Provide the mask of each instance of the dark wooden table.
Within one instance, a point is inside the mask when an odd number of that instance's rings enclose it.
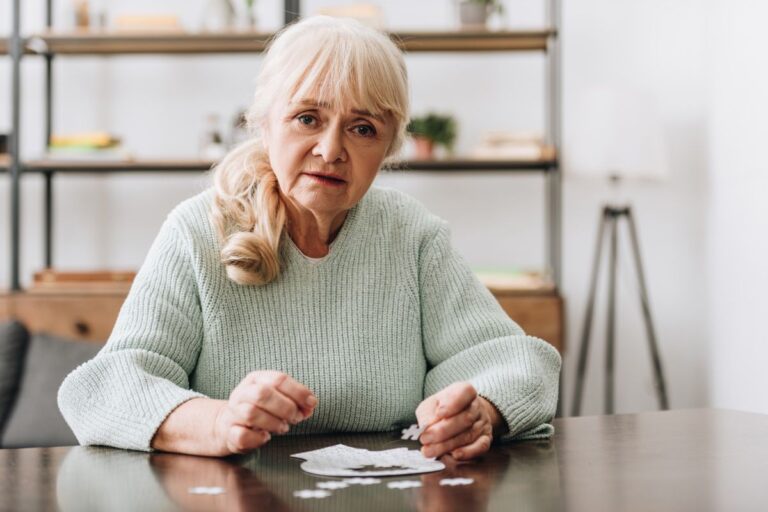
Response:
[[[268,446],[251,455],[223,460],[167,454],[150,454],[94,447],[73,447],[0,450],[0,510],[63,510],[67,511],[160,510],[349,510],[369,512],[381,510],[464,511],[560,510],[577,511],[740,511],[768,510],[768,416],[727,411],[683,410],[626,415],[557,419],[557,433],[552,441],[518,443],[494,447],[481,461],[453,466],[434,474],[385,478],[382,484],[338,489],[328,498],[303,500],[292,497],[295,490],[311,488],[324,479],[304,473],[289,454],[339,443],[371,449],[388,449],[400,446],[415,446],[390,434],[275,438]],[[405,490],[388,489],[385,482],[397,479],[419,479],[423,487]],[[218,485],[226,490],[225,494],[214,496],[188,494],[189,487]],[[440,487],[439,479],[458,476],[474,478],[474,484],[462,487]]]

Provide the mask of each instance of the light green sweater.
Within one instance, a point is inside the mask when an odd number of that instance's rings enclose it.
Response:
[[[180,204],[166,219],[134,283],[107,344],[96,357],[74,370],[64,381],[58,393],[59,408],[80,442],[148,451],[155,431],[173,409],[193,397],[224,399],[250,371],[270,369],[285,372],[312,389],[320,402],[311,418],[293,428],[292,433],[384,431],[412,423],[420,400],[456,381],[467,380],[499,409],[509,426],[508,438],[542,438],[553,434],[549,424],[556,406],[560,356],[547,342],[526,335],[504,312],[450,244],[448,226],[411,198],[394,190],[372,188],[351,211],[326,257],[318,262],[307,259],[287,236],[282,245],[283,268],[278,280],[264,286],[240,286],[229,280],[219,259],[219,246],[208,214],[213,196],[211,189]]]

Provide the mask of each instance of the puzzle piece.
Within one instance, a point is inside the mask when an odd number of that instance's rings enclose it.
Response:
[[[326,489],[333,490],[345,488],[350,484],[343,481],[339,481],[331,480],[332,481],[317,482],[317,487],[321,489]]]
[[[395,481],[387,483],[387,487],[393,489],[398,489],[417,488],[422,486],[421,481],[411,480],[404,480],[400,481]]]
[[[448,486],[467,485],[471,484],[475,481],[470,478],[448,478],[440,480],[439,485],[444,486]]]
[[[307,490],[294,491],[293,496],[301,499],[324,498],[331,496],[331,492],[324,490],[305,489]]]
[[[224,494],[225,490],[221,487],[206,487],[201,486],[197,487],[191,487],[187,490],[190,494],[205,495],[215,495]]]
[[[410,440],[417,441],[419,438],[424,428],[418,426],[418,424],[413,424],[406,429],[403,429],[401,439],[406,440]]]
[[[362,478],[357,477],[353,478],[349,478],[342,480],[344,482],[350,485],[372,485],[381,483],[381,479],[371,478]]]

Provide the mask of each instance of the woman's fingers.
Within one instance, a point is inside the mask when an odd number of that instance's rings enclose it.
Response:
[[[476,440],[482,436],[487,435],[490,431],[489,425],[485,419],[481,418],[475,421],[469,428],[462,431],[456,435],[444,441],[424,445],[421,450],[424,456],[429,457],[439,457],[447,453],[453,452],[457,449],[472,445]]]
[[[234,405],[241,403],[248,403],[278,418],[291,424],[296,424],[307,418],[312,412],[314,407],[307,404],[317,401],[307,388],[288,376],[278,372],[254,372],[233,392],[230,401]],[[301,403],[296,402],[301,399]]]
[[[284,395],[293,401],[300,410],[305,418],[309,416],[318,402],[311,390],[285,373],[273,371],[262,371],[260,372],[255,372],[255,381],[270,385],[274,387]]]
[[[473,386],[467,382],[458,382],[448,386],[427,398],[421,402],[416,411],[416,415],[418,423],[421,427],[428,427],[435,423],[441,419],[454,416],[470,406],[477,397],[477,392]]]
[[[430,444],[443,442],[471,428],[481,415],[480,405],[477,401],[473,401],[470,407],[451,417],[440,420],[427,428],[420,436],[420,441],[424,444]]]
[[[228,430],[227,441],[227,448],[233,453],[246,453],[255,449],[267,443],[272,438],[268,432],[259,430],[254,430],[238,425],[234,425]]]
[[[273,433],[280,434],[287,433],[290,427],[288,422],[271,414],[267,411],[247,402],[241,402],[232,408],[232,415],[234,423],[253,429],[265,430]]]
[[[467,382],[457,382],[448,386],[434,395],[437,400],[436,409],[435,413],[438,418],[445,418],[453,416],[465,409],[477,398],[477,392],[473,386]]]
[[[461,447],[452,451],[451,454],[456,460],[468,460],[479,456],[486,452],[490,449],[492,438],[491,434],[483,434],[472,443],[466,446]]]
[[[281,393],[280,391],[273,387],[260,382],[251,384],[243,388],[236,394],[235,399],[236,403],[247,403],[266,411],[282,420],[295,424],[304,419],[303,415],[295,402]]]

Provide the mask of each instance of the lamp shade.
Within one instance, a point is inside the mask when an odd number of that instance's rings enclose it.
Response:
[[[614,176],[624,179],[664,179],[668,172],[667,156],[660,117],[654,100],[651,95],[627,88],[596,86],[588,89],[576,97],[571,115],[573,129],[565,140],[565,170],[568,174],[608,178]]]

